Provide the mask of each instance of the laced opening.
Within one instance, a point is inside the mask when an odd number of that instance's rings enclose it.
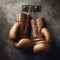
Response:
[[[38,37],[38,29],[36,20],[35,15],[32,7],[31,11],[32,9],[32,14],[34,22],[35,28],[35,32]]]
[[[26,32],[26,28],[28,25],[26,24],[29,24],[29,20],[30,16],[28,15],[30,15],[31,5],[28,9],[27,17],[25,18],[27,18],[26,21],[24,20],[22,25],[21,28],[21,33],[25,34]]]

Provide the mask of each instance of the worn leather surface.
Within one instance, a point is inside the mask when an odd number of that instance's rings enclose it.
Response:
[[[59,60],[60,58],[60,0],[0,0],[0,60]],[[43,16],[46,20],[45,21],[46,25],[49,29],[51,33],[52,37],[51,42],[50,46],[51,44],[51,47],[49,51],[45,53],[34,54],[32,51],[33,50],[23,50],[21,49],[19,50],[13,47],[11,42],[8,37],[8,33],[13,24],[16,22],[16,14],[21,11],[21,4],[41,4],[41,12],[37,13],[36,14],[36,18],[39,17]]]

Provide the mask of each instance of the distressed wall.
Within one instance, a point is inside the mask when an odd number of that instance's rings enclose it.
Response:
[[[60,0],[0,0],[0,60],[60,60]],[[40,54],[42,53],[36,54],[35,54],[30,50],[24,51],[20,49],[19,50],[13,47],[11,42],[8,37],[8,33],[13,24],[16,22],[16,14],[21,11],[21,5],[24,4],[40,4],[41,6],[41,12],[40,13],[36,13],[36,18],[42,16],[44,16],[46,20],[45,21],[45,22],[51,33],[52,37],[51,42],[51,46],[50,50],[46,53]]]

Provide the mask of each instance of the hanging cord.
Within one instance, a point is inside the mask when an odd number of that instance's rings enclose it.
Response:
[[[33,12],[33,8],[31,8],[33,19],[36,20],[34,10]]]
[[[31,7],[31,6],[28,8],[27,19],[26,18],[27,21],[24,21],[21,27],[21,32],[25,31],[26,31],[25,28],[27,26],[26,23],[28,24],[29,23],[28,19],[29,21],[30,16],[29,18]],[[22,29],[23,29],[23,30],[22,31]],[[24,32],[24,33],[25,33],[26,32]]]
[[[30,13],[32,7],[31,5],[28,9],[27,17],[28,15],[29,17]]]

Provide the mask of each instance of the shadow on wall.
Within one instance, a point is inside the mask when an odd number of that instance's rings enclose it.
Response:
[[[5,15],[6,15],[3,10],[1,6],[0,8],[0,60],[10,60],[10,58],[7,53],[6,51],[7,43],[7,35],[6,37],[8,28],[9,25],[7,21],[7,19]]]

